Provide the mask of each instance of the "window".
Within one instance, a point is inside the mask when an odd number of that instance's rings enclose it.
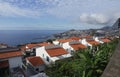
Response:
[[[75,53],[73,52],[75,51],[71,50],[71,54]]]
[[[33,51],[34,52],[37,50],[34,48]]]
[[[36,68],[36,71],[39,71],[39,68]]]
[[[49,63],[49,57],[47,55],[46,59]]]
[[[44,53],[43,56],[44,58]]]

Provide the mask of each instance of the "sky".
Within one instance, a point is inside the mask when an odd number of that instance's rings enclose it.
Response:
[[[75,29],[79,30],[86,29],[93,29],[100,28],[106,26],[112,26],[115,21],[120,17],[120,0],[0,0],[0,30],[64,30]]]

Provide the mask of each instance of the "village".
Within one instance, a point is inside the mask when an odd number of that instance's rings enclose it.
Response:
[[[24,45],[20,45],[15,47],[10,47],[6,44],[1,44],[0,47],[0,75],[6,77],[48,77],[44,71],[45,69],[51,67],[51,64],[55,64],[56,61],[69,58],[73,56],[73,53],[77,51],[78,50],[85,49],[89,47],[92,49],[94,46],[97,47],[97,45],[102,45],[104,43],[108,43],[117,38],[119,37],[103,37],[87,36],[81,37],[71,36],[73,37],[59,39],[53,40],[49,42],[44,41],[46,42],[34,43],[29,43]]]
[[[92,53],[94,53],[99,50],[99,48],[98,46],[106,44],[111,42],[115,40],[115,39],[119,39],[119,23],[120,19],[118,19],[115,24],[115,25],[112,26],[110,30],[108,30],[108,32],[105,30],[106,32],[107,33],[103,33],[103,31],[101,31],[105,29],[97,30],[97,36],[96,33],[92,34],[86,33],[83,35],[76,35],[78,31],[73,30],[69,32],[63,34],[66,36],[58,35],[63,37],[58,37],[53,39],[49,39],[45,41],[41,42],[36,42],[30,43],[14,46],[10,46],[6,44],[2,43],[0,45],[0,77],[50,77],[46,74],[45,70],[51,68],[54,63],[55,65],[57,61],[60,61],[64,59],[68,59],[74,56],[73,53],[78,52],[78,49],[80,53],[83,49],[85,49],[89,48],[95,52]],[[75,34],[65,35],[68,34],[69,34],[71,32]],[[117,34],[113,34],[116,33],[116,30],[118,31]],[[112,33],[110,32],[112,29]],[[90,31],[85,30],[88,32]]]

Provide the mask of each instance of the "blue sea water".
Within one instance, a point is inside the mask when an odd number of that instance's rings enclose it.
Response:
[[[64,31],[62,30],[0,30],[0,43],[5,43],[11,46],[15,46],[16,45],[28,43],[35,42],[41,42],[46,40],[52,36],[54,34],[59,33]]]

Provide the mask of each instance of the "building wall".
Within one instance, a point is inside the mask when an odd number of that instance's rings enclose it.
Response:
[[[75,50],[69,45],[69,42],[65,43],[63,43],[63,48],[70,53],[72,53],[70,52]]]
[[[64,54],[66,55],[62,55],[62,57],[67,58],[71,57],[73,55],[69,54]]]
[[[18,66],[22,67],[22,56],[18,56],[20,57],[13,57],[8,59],[10,68],[18,67]]]
[[[48,53],[46,52],[45,47],[38,47],[40,48],[36,48],[36,56],[40,56],[47,66],[48,65],[51,63],[53,63],[57,60],[59,60],[65,58],[71,57],[71,55],[69,54],[62,55],[60,56],[50,57]],[[47,61],[47,56],[49,59],[49,61]],[[43,56],[43,54],[44,54],[44,55]]]
[[[59,56],[51,57],[52,61],[54,62],[58,60],[68,58],[72,56],[71,54],[66,54]]]
[[[57,41],[53,41],[54,46],[55,45],[59,45],[59,41],[55,40]]]
[[[39,72],[41,72],[45,70],[45,65],[43,64],[39,66],[35,66],[34,69],[36,72],[36,69],[39,69]]]
[[[81,43],[86,46],[91,46],[92,48],[92,45],[87,42],[86,39],[82,39]]]
[[[67,43],[63,43],[62,47],[65,49],[65,50],[70,48],[69,42],[65,42]]]
[[[40,56],[45,63],[46,64],[48,65],[49,64],[52,62],[51,58],[48,54],[45,49],[45,47],[39,47],[37,48],[36,49],[36,56]],[[47,61],[47,56],[49,59],[49,61]]]
[[[103,44],[105,42],[100,41],[97,36],[96,38],[95,36],[95,41]]]
[[[87,39],[82,39],[81,42],[83,45],[88,46],[88,44],[86,40]]]

